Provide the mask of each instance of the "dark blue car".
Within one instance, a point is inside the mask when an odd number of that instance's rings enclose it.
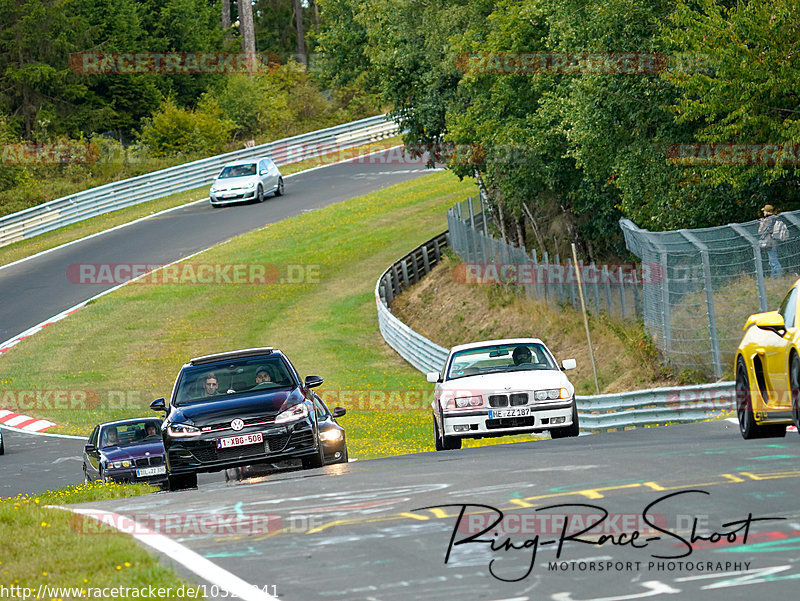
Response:
[[[83,468],[85,482],[100,480],[106,482],[164,484],[167,480],[167,472],[161,433],[161,420],[153,417],[120,420],[101,424],[96,426],[86,443],[83,455]]]

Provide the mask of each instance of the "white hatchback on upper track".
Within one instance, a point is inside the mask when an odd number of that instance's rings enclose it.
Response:
[[[282,176],[278,168],[270,158],[241,160],[225,166],[215,180],[209,191],[209,198],[212,206],[217,207],[225,204],[251,201],[262,202],[267,194],[273,194],[281,197],[284,193],[284,185]]]
[[[432,407],[436,450],[461,449],[462,438],[481,438],[550,431],[552,439],[579,435],[579,424],[573,386],[563,372],[576,367],[575,359],[567,359],[559,366],[552,354],[541,340],[533,338],[522,338],[478,342],[452,347],[442,373],[427,373],[428,382],[436,383]]]

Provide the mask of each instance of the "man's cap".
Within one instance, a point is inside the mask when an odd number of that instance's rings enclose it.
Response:
[[[766,211],[770,213],[775,213],[774,208],[772,205],[768,204],[763,207],[762,207],[761,211]]]

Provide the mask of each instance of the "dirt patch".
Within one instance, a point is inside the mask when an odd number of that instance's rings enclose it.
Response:
[[[569,375],[579,394],[595,394],[592,369],[582,316],[569,305],[555,308],[545,303],[522,297],[513,289],[499,286],[465,285],[454,281],[453,272],[460,261],[448,256],[419,283],[395,299],[391,307],[392,313],[416,331],[446,348],[473,341],[517,337],[536,337],[544,341],[560,361],[567,358],[576,358],[579,367]],[[677,385],[676,380],[661,365],[651,341],[644,332],[641,323],[616,321],[603,314],[590,316],[590,328],[601,392],[618,392],[652,387]]]

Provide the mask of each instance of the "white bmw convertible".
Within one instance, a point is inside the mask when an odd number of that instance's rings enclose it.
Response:
[[[436,450],[461,449],[462,439],[492,437],[549,431],[552,438],[579,436],[579,424],[573,386],[563,371],[576,368],[575,359],[567,359],[559,366],[552,354],[541,340],[532,338],[520,338],[477,342],[453,347],[441,373],[433,372],[427,374],[427,381],[436,384],[432,406]]]

